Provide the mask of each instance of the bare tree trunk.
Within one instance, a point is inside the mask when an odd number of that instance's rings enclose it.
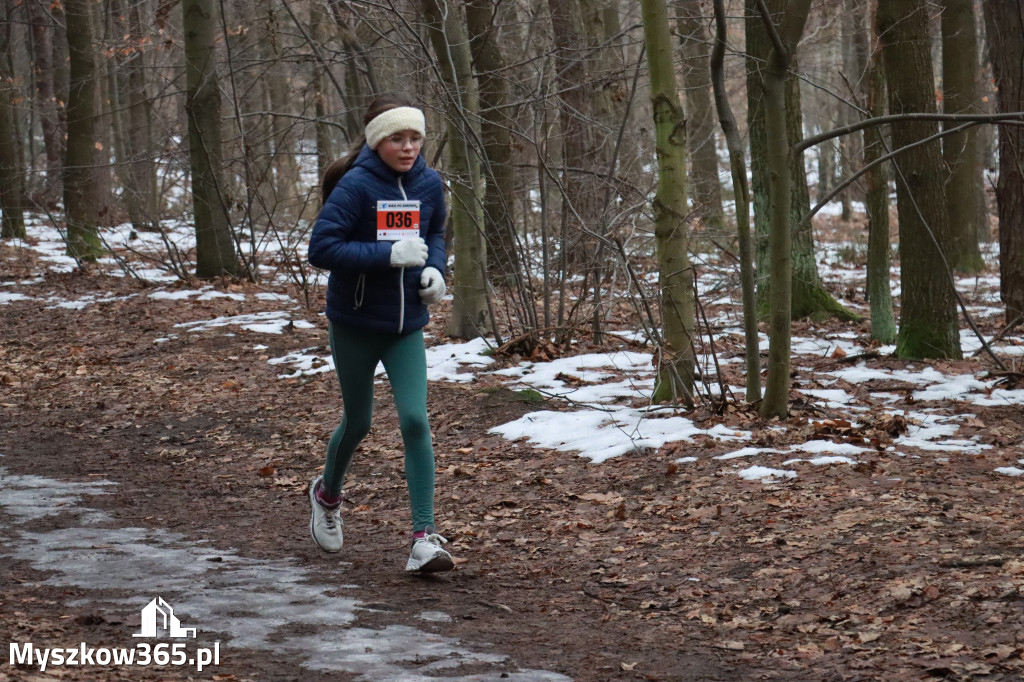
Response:
[[[976,193],[977,211],[982,218],[978,226],[978,236],[979,248],[995,240],[991,225],[992,212],[989,207],[988,192],[989,185],[988,174],[994,174],[996,167],[997,125],[983,125],[975,128],[976,133],[977,163],[982,172],[983,184]],[[987,0],[973,0],[973,10],[977,32],[978,60],[980,70],[976,96],[984,113],[991,114],[997,111],[997,96],[995,90],[995,79],[989,53],[989,42],[985,26],[983,6]]]
[[[907,150],[893,161],[897,187],[902,285],[902,307],[896,353],[902,358],[960,358],[961,354],[954,285],[946,256],[951,242],[944,188],[945,175],[939,145],[929,144]],[[903,2],[880,2],[878,9],[878,32],[882,41],[890,114],[936,113],[926,0],[907,0]],[[909,121],[893,125],[893,144],[896,149],[938,133],[938,124],[932,121]]]
[[[292,223],[296,217],[298,187],[301,181],[297,157],[296,140],[299,131],[287,115],[291,112],[288,77],[278,56],[273,54],[268,81],[268,91],[271,110],[271,138],[273,143],[271,169],[271,183],[273,198],[270,217],[272,222]]]
[[[98,119],[95,125],[96,143],[94,147],[94,171],[96,175],[99,226],[110,226],[118,222],[116,197],[114,191],[114,128],[113,123],[114,89],[114,69],[107,65],[111,63],[106,57],[105,47],[110,44],[110,27],[103,4],[92,2],[92,24],[95,30],[94,39],[96,43],[94,57],[98,59],[95,72],[97,82],[95,108]]]
[[[647,60],[649,65],[658,168],[658,183],[653,203],[656,245],[661,291],[661,312],[664,336],[663,350],[653,397],[654,402],[673,401],[693,405],[694,359],[694,327],[693,273],[688,256],[688,243],[686,175],[686,127],[673,65],[673,51],[665,0],[642,0],[641,4]]]
[[[978,193],[983,191],[984,183],[978,148],[978,127],[946,136],[943,140],[943,159],[949,170],[946,195],[952,238],[949,251],[952,265],[961,272],[979,272],[985,267],[978,245],[979,224],[987,220],[987,215],[979,213]],[[977,81],[980,73],[976,32],[972,0],[942,0],[943,10],[941,20],[942,50],[943,112],[948,114],[983,113],[978,105]]]
[[[612,157],[614,133],[621,121],[621,112],[626,98],[625,61],[621,45],[620,0],[579,0],[583,29],[587,37],[588,48],[593,54],[588,71],[592,79],[592,109],[599,129],[596,136],[596,152],[600,162],[608,163]]]
[[[466,4],[467,23],[480,100],[482,145],[484,158],[483,169],[486,184],[483,202],[484,224],[490,274],[502,284],[512,285],[519,268],[519,258],[515,232],[516,181],[510,136],[516,125],[508,104],[508,81],[501,49],[500,27],[496,21],[503,5],[495,6],[491,0],[469,0]]]
[[[201,278],[211,278],[226,275],[237,276],[241,271],[230,225],[224,187],[221,141],[221,99],[216,64],[215,45],[217,24],[212,0],[182,0],[187,96],[186,106],[189,128],[189,151],[192,179],[192,193],[195,222],[197,261],[196,275]]]
[[[852,89],[848,89],[848,96],[856,103],[863,103],[868,65],[867,3],[862,0],[847,0],[841,24],[842,34],[842,62],[844,71]],[[838,177],[840,182],[845,181],[857,171],[863,156],[862,135],[847,135],[840,138],[839,147],[840,167]],[[857,184],[843,191],[840,196],[842,207],[841,220],[850,221],[853,217],[852,200]],[[853,106],[838,101],[840,125],[847,125],[857,120]]]
[[[473,125],[479,109],[476,86],[471,70],[471,57],[465,23],[450,4],[444,12],[439,5],[443,0],[421,0],[430,36],[444,82],[448,90],[446,101],[448,128],[447,150],[453,200],[451,222],[454,235],[455,260],[453,276],[453,310],[448,326],[449,335],[459,338],[475,338],[483,335],[493,321],[489,318],[487,285],[485,279],[486,259],[480,197],[476,194],[480,184],[478,161],[472,153]]]
[[[311,86],[314,103],[318,177],[334,159],[333,138],[327,119],[328,109],[327,105],[328,95],[326,84],[325,65],[318,60],[312,62]],[[310,33],[314,42],[322,45],[326,32],[327,9],[322,3],[312,3],[310,10]]]
[[[272,159],[269,166],[272,171],[270,178],[273,201],[271,208],[270,221],[280,220],[289,225],[297,218],[298,199],[298,187],[301,181],[297,159],[296,141],[299,133],[288,116],[292,111],[287,72],[281,58],[281,36],[274,2],[268,2],[264,8],[267,18],[264,23],[270,49],[268,56],[270,61],[267,72],[267,81],[270,109],[270,131],[272,146]]]
[[[104,143],[113,143],[111,151],[115,173],[122,187],[121,202],[127,211],[134,229],[140,229],[134,221],[139,218],[139,211],[132,205],[137,196],[133,190],[128,162],[130,158],[129,142],[126,128],[128,115],[122,100],[127,98],[127,88],[123,65],[130,43],[127,35],[126,14],[120,0],[109,0],[104,6],[103,14],[99,19],[105,26],[105,33],[101,40],[106,53],[102,62],[106,76],[107,90],[104,98],[109,100],[109,119],[102,122],[108,136]]]
[[[587,51],[592,55],[587,68],[591,81],[590,87],[594,137],[591,163],[595,174],[594,180],[597,204],[593,207],[595,221],[590,228],[596,235],[591,266],[585,274],[593,284],[591,327],[593,343],[601,343],[603,338],[604,296],[603,284],[611,268],[605,241],[611,227],[609,208],[615,205],[620,189],[615,178],[619,160],[621,138],[618,133],[624,123],[623,119],[630,104],[625,79],[625,57],[621,42],[621,14],[620,0],[579,0],[584,30],[587,35]]]
[[[242,178],[246,195],[246,218],[254,233],[264,230],[270,223],[275,206],[273,174],[272,119],[266,112],[271,111],[270,80],[267,76],[267,65],[271,58],[271,39],[267,32],[266,21],[262,21],[258,29],[230,33],[227,39],[230,48],[228,74],[236,88],[233,93],[238,118],[237,125],[240,136],[239,144],[233,146],[243,169],[233,175]],[[239,19],[266,7],[266,2],[252,3],[247,0],[233,0],[233,12]]]
[[[810,197],[803,157],[799,155],[790,158],[790,222],[793,227],[791,244],[792,272],[791,313],[792,319],[812,318],[817,319],[832,317],[845,321],[855,321],[861,319],[858,315],[838,303],[825,287],[819,275],[815,251],[812,221],[801,221],[810,206]],[[787,134],[790,146],[803,138],[802,108],[798,80],[793,74],[797,68],[795,55],[786,79],[785,93]]]
[[[1008,325],[1024,316],[1024,128],[1017,125],[1002,125],[999,129],[999,177],[996,193],[999,221],[1001,296]],[[1024,42],[1020,39],[1024,32],[1024,8],[1019,3],[1007,2],[984,2],[984,8],[990,56],[998,93],[998,111],[1003,112],[1024,111]]]
[[[154,102],[150,94],[147,59],[147,51],[142,46],[147,32],[139,3],[131,3],[128,11],[131,36],[137,48],[131,60],[128,75],[128,103],[129,111],[128,134],[132,151],[131,172],[140,196],[140,204],[148,223],[158,229],[161,212],[161,199],[159,194],[154,136],[153,115]]]
[[[745,347],[746,387],[745,395],[747,402],[753,403],[761,398],[759,339],[757,326],[756,303],[753,268],[753,247],[749,221],[749,195],[745,157],[745,150],[728,97],[725,84],[724,59],[727,36],[727,25],[723,0],[715,0],[714,5],[716,28],[716,38],[710,66],[717,111],[722,129],[728,146],[735,198],[737,227],[739,242]]]
[[[0,24],[0,86],[0,208],[3,214],[0,226],[0,238],[22,238],[26,236],[23,210],[24,198],[25,165],[23,160],[16,114],[14,105],[16,92],[14,75],[11,71],[9,58],[12,47],[12,13],[10,4],[6,4],[3,11],[3,20]]]
[[[68,0],[64,4],[67,27],[66,31],[69,56],[70,83],[67,110],[68,123],[63,183],[67,228],[68,254],[78,261],[95,261],[104,251],[98,232],[101,197],[101,185],[96,168],[97,122],[96,101],[99,84],[95,68],[91,6],[87,0]]]
[[[158,221],[156,169],[153,161],[151,119],[152,102],[147,93],[143,30],[138,3],[133,3],[126,11],[121,0],[116,0],[110,4],[118,39],[124,36],[124,43],[117,52],[116,75],[111,79],[116,95],[113,113],[120,164],[123,168],[122,179],[124,203],[134,228],[138,230],[157,230]]]
[[[586,62],[584,58],[587,39],[583,27],[579,0],[548,0],[555,46],[556,87],[560,92],[559,99],[563,172],[563,201],[567,202],[567,234],[574,244],[590,244],[591,240],[585,236],[584,230],[594,231],[598,224],[601,206],[601,196],[594,172],[605,172],[595,160],[596,138],[591,96],[588,90],[590,81]],[[569,250],[570,260],[578,263],[586,261],[586,247],[575,247],[567,243],[561,248]]]
[[[871,327],[871,337],[884,344],[893,344],[897,337],[897,328],[894,316],[891,289],[891,277],[889,199],[887,163],[866,171],[866,208],[869,225],[866,292],[870,307]],[[886,112],[885,99],[885,80],[880,49],[872,54],[867,81],[867,101],[871,116],[881,116]],[[866,166],[885,154],[883,135],[880,126],[870,126],[863,131],[864,157]],[[859,14],[868,12],[867,0],[854,0],[851,10]]]
[[[763,320],[767,317],[770,264],[768,248],[768,238],[770,221],[767,161],[767,137],[764,122],[764,67],[771,49],[768,35],[759,16],[756,0],[745,0],[746,92],[746,114],[750,153],[751,196],[754,216],[754,232],[758,317]]]
[[[365,110],[366,106],[374,96],[380,92],[377,80],[375,63],[364,47],[359,37],[350,24],[350,20],[357,20],[357,9],[349,7],[350,3],[339,0],[328,0],[332,16],[348,57],[345,64],[346,108],[345,122],[349,139],[354,141],[359,138],[363,130],[363,124],[357,112]]]
[[[11,88],[4,83],[0,83],[0,210],[3,214],[0,226],[0,238],[24,238],[26,234],[23,208],[24,204],[23,198],[25,170],[21,158],[11,94]]]
[[[617,131],[621,125],[628,97],[625,77],[625,59],[621,44],[620,0],[579,0],[588,52],[592,55],[588,60],[587,73],[591,80],[588,86],[591,102],[593,143],[591,164],[596,176],[594,182],[597,199],[594,230],[604,236],[607,232],[606,202],[606,197],[615,196],[614,168],[609,168],[614,159]]]
[[[765,393],[759,411],[762,417],[787,416],[790,379],[792,283],[793,277],[791,218],[792,214],[790,176],[795,159],[791,155],[788,141],[791,116],[795,113],[788,105],[787,88],[788,72],[795,59],[795,52],[807,19],[811,0],[796,0],[789,4],[781,17],[779,29],[775,28],[771,15],[765,12],[759,14],[773,45],[765,73],[764,88],[765,102],[764,109],[768,156],[771,217],[770,242],[771,269],[770,286],[769,350]]]
[[[830,193],[835,184],[834,180],[836,170],[834,141],[830,140],[818,145],[818,170],[817,197],[821,198]],[[827,122],[823,129],[831,124],[832,116],[827,116]]]
[[[60,174],[58,185],[62,189],[61,197],[63,197],[64,158],[66,154],[66,144],[68,120],[68,113],[67,108],[70,97],[70,58],[67,38],[65,9],[62,3],[49,5],[51,18],[52,41],[52,59],[54,95],[57,110],[59,134],[63,137],[63,143],[60,147],[62,154],[59,166]]]
[[[53,65],[54,35],[53,23],[49,14],[45,11],[43,3],[27,3],[25,7],[29,10],[33,42],[33,64],[36,86],[35,101],[43,136],[46,160],[46,177],[42,194],[38,199],[43,206],[53,207],[62,193],[61,181],[62,173],[62,163],[65,151],[64,128],[61,123],[55,84],[57,72]]]
[[[708,56],[710,49],[704,28],[704,19],[701,15],[699,0],[686,0],[681,3],[677,26],[682,43],[683,61],[684,104],[686,112],[688,149],[691,163],[690,177],[692,201],[704,225],[715,234],[724,231],[723,209],[715,132],[715,112],[711,94],[711,75]]]

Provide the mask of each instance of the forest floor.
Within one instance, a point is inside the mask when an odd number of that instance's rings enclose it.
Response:
[[[151,285],[94,272],[40,273],[34,253],[0,243],[3,291],[31,292],[32,298],[0,304],[0,473],[30,490],[30,481],[115,482],[108,494],[50,495],[47,509],[16,519],[13,486],[0,491],[10,504],[0,507],[0,639],[43,647],[133,646],[141,608],[153,596],[135,576],[115,574],[105,587],[69,580],[31,546],[74,545],[84,521],[72,518],[78,509],[103,514],[101,526],[173,534],[177,542],[202,543],[207,563],[250,561],[257,569],[285,562],[312,584],[334,586],[314,609],[332,610],[332,600],[356,599],[363,628],[415,627],[424,637],[480,643],[508,657],[485,668],[469,659],[443,679],[536,679],[521,671],[550,671],[578,680],[1021,680],[1024,676],[1024,478],[992,472],[1023,457],[1024,412],[1020,406],[941,405],[952,413],[971,411],[959,434],[991,446],[979,452],[943,451],[944,467],[881,447],[858,457],[857,466],[802,466],[794,479],[743,480],[710,456],[725,446],[710,438],[625,453],[598,464],[570,452],[513,444],[488,430],[539,408],[486,374],[470,382],[431,382],[430,409],[437,456],[437,521],[459,563],[452,573],[420,578],[403,573],[408,544],[407,506],[397,419],[386,383],[378,384],[374,427],[353,462],[345,507],[346,543],[341,555],[322,554],[309,539],[306,487],[322,463],[324,446],[342,411],[333,372],[284,379],[267,358],[327,345],[324,325],[293,327],[275,336],[243,330],[185,334],[174,324],[258,312],[270,306],[257,297],[178,301],[146,297]],[[48,667],[0,661],[0,680],[325,680],[374,679],[372,674],[318,667],[281,648],[237,645],[244,633],[226,631],[218,665],[200,673],[180,665]],[[768,423],[740,405],[720,415],[698,409],[692,420],[749,430],[763,447],[819,436],[841,443],[856,435],[889,441],[900,428],[876,420],[852,426],[795,392],[792,418]],[[283,618],[274,637],[319,637],[328,649],[341,630]],[[963,375],[991,369],[984,357],[935,365]],[[80,299],[92,295],[95,302],[80,309],[40,305],[40,299]],[[218,290],[255,294],[255,285],[220,283]],[[77,550],[82,557],[111,549],[98,540]],[[442,342],[444,308],[427,330]],[[856,324],[832,324],[866,337],[867,322]],[[185,612],[183,624],[216,629]],[[701,457],[682,466],[676,460],[698,451]],[[843,362],[832,355],[815,361],[821,366]]]

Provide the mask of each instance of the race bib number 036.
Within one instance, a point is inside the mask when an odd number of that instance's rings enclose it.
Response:
[[[420,201],[416,200],[406,201],[377,201],[377,239],[381,241],[397,241],[420,236]]]

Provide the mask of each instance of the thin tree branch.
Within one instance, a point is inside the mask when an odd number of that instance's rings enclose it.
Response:
[[[788,51],[779,34],[766,4],[765,0],[757,0],[757,5],[768,36],[773,46],[783,63],[788,62]]]
[[[792,148],[792,153],[795,155],[832,138],[852,133],[873,126],[906,121],[969,121],[979,123],[995,123],[1007,121],[1024,121],[1024,112],[1008,112],[993,114],[948,114],[926,113],[895,114],[866,119],[852,124],[803,139]]]
[[[859,170],[844,181],[815,205],[799,222],[797,226],[802,226],[813,218],[819,210],[829,203],[847,187],[868,171],[904,152],[939,139],[945,136],[955,134],[981,123],[981,122],[972,121],[952,129],[946,130],[915,142],[899,149],[894,150],[876,159]]]
[[[304,24],[297,18],[292,9],[288,0],[282,0],[283,5],[296,26],[302,34],[307,43],[311,48],[317,60],[325,70],[335,87],[340,97],[342,102],[346,102],[346,91],[337,80],[332,71],[328,62],[321,52],[318,45],[309,34]]]

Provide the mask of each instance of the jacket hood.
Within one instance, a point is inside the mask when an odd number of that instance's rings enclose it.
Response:
[[[386,182],[393,183],[398,177],[407,178],[411,181],[419,177],[426,170],[426,163],[422,154],[418,155],[412,168],[405,173],[399,173],[383,162],[377,153],[366,144],[364,144],[352,166],[361,167],[365,169]]]

